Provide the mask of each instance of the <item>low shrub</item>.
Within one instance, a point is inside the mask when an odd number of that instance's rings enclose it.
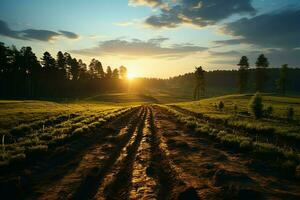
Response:
[[[10,133],[14,136],[21,137],[19,136],[23,136],[31,132],[32,130],[31,126],[24,124],[22,124],[18,126],[11,129]]]
[[[71,130],[71,127],[63,127],[65,128],[61,128],[53,130],[54,131],[50,134],[53,136],[61,135],[65,134],[69,134]]]
[[[256,119],[260,119],[262,117],[263,113],[263,107],[262,98],[260,94],[258,93],[257,93],[251,98],[249,106],[250,110],[250,111],[255,118]]]
[[[186,123],[186,127],[190,129],[194,129],[193,130],[197,127],[197,122],[195,121],[189,121],[187,122]]]
[[[223,102],[224,101],[220,101],[218,105],[219,110],[223,111],[221,110],[223,110],[225,106]]]
[[[264,115],[267,117],[271,117],[273,114],[273,107],[272,106],[268,106],[264,111]]]
[[[88,131],[89,131],[89,127],[85,125],[76,129],[72,132],[72,135],[82,135]]]

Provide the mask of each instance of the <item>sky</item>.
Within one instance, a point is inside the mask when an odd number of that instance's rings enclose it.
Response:
[[[246,55],[249,59],[251,67],[255,67],[255,60],[262,53],[269,57],[270,67],[279,67],[283,64],[288,64],[292,67],[300,67],[300,0],[0,0],[0,41],[9,46],[14,45],[18,48],[25,46],[31,46],[37,57],[41,58],[44,52],[49,51],[54,58],[58,51],[69,52],[72,56],[82,60],[88,64],[92,58],[100,59],[104,67],[109,66],[114,68],[123,65],[127,67],[132,76],[166,78],[193,71],[196,66],[201,66],[206,70],[229,70],[238,68],[237,64],[241,56]]]

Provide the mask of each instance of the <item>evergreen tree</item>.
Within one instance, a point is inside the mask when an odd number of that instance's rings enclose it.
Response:
[[[198,100],[199,98],[200,100],[200,96],[204,96],[205,94],[205,79],[204,75],[205,71],[203,70],[201,66],[200,67],[196,67],[195,73],[195,77],[196,85],[194,91],[194,99]]]
[[[60,50],[57,54],[56,64],[58,69],[58,79],[61,81],[65,80],[66,78],[67,80],[67,71],[66,60],[62,52]]]
[[[64,57],[66,65],[66,72],[67,80],[71,80],[72,79],[71,68],[71,64],[73,63],[71,55],[67,52],[65,52],[64,55]]]
[[[255,118],[256,119],[260,119],[263,115],[263,107],[262,96],[258,93],[257,93],[251,98],[249,106],[250,111]]]
[[[286,91],[287,80],[288,66],[289,65],[286,64],[282,65],[282,66],[280,70],[279,78],[276,83],[277,83],[277,88],[279,92],[280,93],[284,95],[285,95]]]
[[[41,62],[43,66],[43,68],[47,71],[51,71],[51,72],[55,70],[56,68],[56,62],[54,58],[53,58],[49,52],[45,52],[43,55],[42,59],[41,57]]]
[[[22,76],[20,72],[20,67],[22,64],[22,58],[19,50],[14,46],[12,46],[10,51],[11,53],[11,65],[10,67],[8,79],[12,80],[10,81],[9,96],[15,98],[21,97],[20,96],[20,89],[19,85],[21,84],[20,81]]]
[[[0,42],[0,96],[8,96],[8,92],[9,88],[8,89],[9,79],[8,80],[9,73],[9,58],[10,52],[8,48],[3,44],[5,43]],[[8,87],[5,87],[6,86]]]
[[[70,72],[72,77],[72,81],[77,81],[79,79],[80,71],[80,66],[76,58],[72,58],[74,59],[71,59],[70,64]]]
[[[266,69],[269,65],[268,59],[263,55],[265,54],[261,54],[258,58],[256,62],[256,90],[260,92],[264,91],[266,82],[268,77],[267,78]]]
[[[79,70],[79,79],[88,79],[87,72],[87,65],[80,59],[78,60]]]
[[[249,69],[249,65],[248,58],[246,56],[242,56],[239,63],[238,62],[239,70],[239,75],[238,82],[239,92],[242,93],[246,92],[248,83],[248,72],[247,70]]]
[[[104,78],[105,74],[103,69],[102,64],[101,62],[93,58],[91,61],[90,65],[89,66],[89,70],[93,77],[94,78]]]
[[[115,68],[112,73],[112,78],[117,79],[119,79],[119,70],[116,68]]]
[[[58,85],[57,80],[58,69],[56,64],[56,60],[53,58],[49,52],[45,52],[43,55],[42,59],[41,57],[41,62],[43,66],[43,71],[44,75],[43,79],[44,95],[50,96],[52,97],[58,95],[57,93],[58,93],[57,89],[56,89]]]
[[[127,68],[123,66],[120,66],[119,70],[120,78],[123,79],[127,79]]]
[[[32,51],[31,47],[22,47],[20,51],[21,62],[20,65],[20,72],[22,77],[21,80],[23,80],[23,89],[24,87],[23,95],[30,97],[35,96],[37,92],[38,81],[40,70],[40,65],[35,54]]]
[[[112,70],[110,66],[108,66],[106,72],[106,76],[104,76],[108,79],[112,78]]]

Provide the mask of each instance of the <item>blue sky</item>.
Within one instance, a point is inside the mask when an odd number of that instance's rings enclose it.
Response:
[[[236,63],[243,54],[249,56],[252,66],[259,54],[264,53],[269,57],[272,67],[277,67],[288,62],[292,67],[300,67],[299,54],[300,41],[297,36],[300,32],[300,0],[179,0],[175,2],[171,0],[50,0],[0,0],[0,40],[7,45],[15,45],[19,48],[23,46],[31,46],[39,58],[44,52],[49,51],[54,57],[59,50],[69,52],[75,57],[83,59],[87,63],[94,57],[100,60],[105,66],[109,65],[115,67],[125,65],[138,76],[163,77],[168,77],[192,71],[195,66],[202,65],[206,70],[223,69],[237,69]]]

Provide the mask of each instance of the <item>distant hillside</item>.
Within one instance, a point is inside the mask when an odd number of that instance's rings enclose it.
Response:
[[[220,93],[221,94],[236,92],[237,90],[238,70],[217,70],[215,71],[210,71],[205,73],[206,85],[208,94],[212,95]],[[194,73],[189,73],[171,78],[167,81],[169,86],[180,88],[192,89],[194,85]],[[300,94],[300,69],[296,68],[292,68],[288,70],[288,76],[287,78],[288,82],[287,89],[288,93],[293,94]],[[268,78],[266,86],[266,92],[276,92],[276,81],[279,76],[279,68],[271,68],[267,70]],[[250,78],[248,87],[250,92],[255,92],[255,69],[249,69]]]

